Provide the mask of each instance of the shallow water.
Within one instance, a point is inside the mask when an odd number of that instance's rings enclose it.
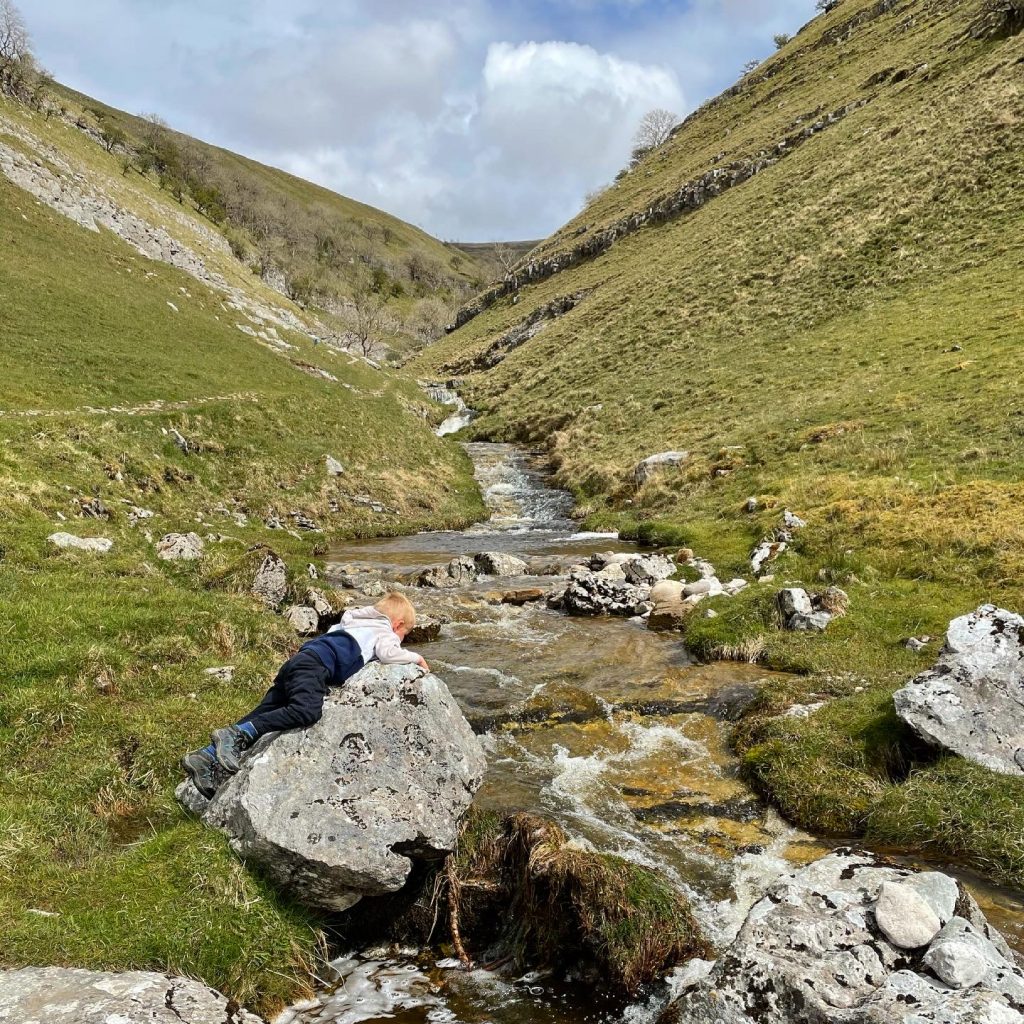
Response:
[[[720,707],[722,698],[760,683],[771,674],[753,666],[728,663],[697,666],[673,635],[649,632],[642,623],[617,619],[571,618],[538,602],[519,607],[496,603],[496,590],[554,586],[552,576],[539,575],[511,580],[485,579],[453,591],[416,589],[412,595],[421,612],[444,620],[440,639],[420,649],[482,734],[490,765],[477,802],[486,808],[535,810],[556,819],[576,841],[657,869],[688,895],[707,937],[718,947],[732,939],[750,908],[783,872],[823,855],[829,848],[786,824],[754,797],[739,778]],[[622,1013],[595,1006],[583,988],[541,977],[514,978],[427,959],[412,949],[399,956],[359,950],[335,963],[338,981],[326,989],[314,1006],[285,1020],[349,1023],[372,1021],[519,1024],[625,1020],[635,1024],[653,1021],[661,1004],[657,996]],[[567,565],[595,551],[634,549],[611,535],[580,534],[571,518],[571,496],[549,488],[532,456],[508,445],[467,444],[492,518],[472,530],[347,543],[333,550],[331,573],[377,571],[393,579],[479,551],[505,551],[530,560],[533,572],[550,562]],[[982,905],[1011,942],[1020,942],[1024,908],[1015,894],[976,886]]]

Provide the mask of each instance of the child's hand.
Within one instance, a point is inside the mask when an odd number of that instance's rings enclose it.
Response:
[[[430,671],[429,665],[421,655],[418,659],[417,664],[426,672]]]

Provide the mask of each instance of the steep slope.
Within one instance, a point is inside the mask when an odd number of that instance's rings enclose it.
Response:
[[[199,978],[268,1011],[304,990],[317,946],[319,922],[246,872],[225,845],[182,814],[172,798],[181,753],[254,704],[297,638],[283,617],[271,614],[249,591],[256,568],[272,549],[288,565],[288,601],[304,601],[331,534],[380,533],[464,524],[482,513],[468,460],[458,446],[435,438],[430,426],[444,414],[413,383],[316,342],[319,324],[239,265],[220,236],[140,175],[123,178],[116,160],[67,123],[0,100],[0,616],[0,745],[5,760],[0,795],[0,963],[168,969]],[[156,543],[168,532],[198,533],[206,551],[198,562],[170,562],[158,558]],[[113,541],[108,555],[61,550],[46,539],[57,532]],[[205,668],[234,665],[232,679],[206,674]],[[341,462],[343,475],[329,473],[327,455]]]
[[[125,176],[142,175],[155,181],[185,208],[196,210],[229,240],[234,254],[272,288],[314,310],[341,343],[359,346],[369,328],[377,342],[375,354],[400,354],[437,337],[456,305],[498,275],[472,252],[461,251],[384,212],[245,157],[171,130],[157,118],[131,115],[57,84],[51,101],[61,118],[116,157]]]
[[[1013,780],[980,781],[955,764],[942,774],[909,745],[891,710],[891,690],[922,664],[900,644],[910,634],[941,635],[948,620],[985,600],[1024,607],[1024,535],[1017,510],[1024,495],[1024,412],[1016,365],[1024,335],[1024,11],[1018,1],[841,0],[753,73],[691,116],[670,139],[459,315],[460,328],[411,364],[420,374],[459,379],[480,435],[544,442],[594,524],[614,525],[650,540],[690,544],[724,571],[750,575],[749,554],[788,506],[810,522],[775,570],[781,579],[836,582],[850,591],[851,613],[819,637],[777,630],[770,583],[754,587],[740,600],[713,604],[718,618],[693,617],[685,629],[690,644],[707,656],[749,654],[808,675],[765,696],[761,711],[841,696],[827,715],[744,729],[750,770],[793,818],[808,825],[901,841],[913,823],[929,822],[930,843],[1022,884],[1021,785]],[[670,449],[690,452],[688,462],[638,485],[633,468],[645,456]],[[972,789],[987,795],[967,807],[955,794]],[[758,511],[743,511],[749,495],[758,495]]]

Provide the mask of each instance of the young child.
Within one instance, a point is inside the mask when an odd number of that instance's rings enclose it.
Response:
[[[211,745],[184,755],[181,764],[203,796],[212,797],[218,785],[217,768],[233,773],[238,770],[241,755],[262,735],[283,730],[308,727],[320,719],[328,687],[340,685],[371,661],[378,660],[384,664],[417,664],[427,672],[430,668],[420,655],[402,649],[401,643],[415,624],[415,609],[404,595],[393,591],[373,606],[347,610],[340,623],[326,633],[305,643],[293,657],[284,663],[260,705],[233,725],[214,730]]]

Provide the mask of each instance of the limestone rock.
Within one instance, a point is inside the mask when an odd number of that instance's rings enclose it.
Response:
[[[684,584],[678,581],[664,580],[653,586],[650,595],[650,599],[655,605],[681,602],[684,595]]]
[[[285,564],[274,552],[268,552],[255,576],[251,589],[252,594],[261,600],[270,608],[276,610],[283,601],[287,593],[287,569]]]
[[[765,565],[776,558],[787,549],[787,543],[771,539],[764,539],[757,547],[751,556],[751,566],[754,573],[759,574]]]
[[[211,667],[203,670],[204,674],[213,678],[219,682],[232,682],[236,666],[230,665],[226,666]]]
[[[650,596],[650,586],[628,583],[621,563],[611,563],[598,572],[583,568],[573,571],[570,576],[569,583],[561,597],[560,604],[563,609],[573,615],[605,615],[634,616],[638,606],[648,601]]]
[[[196,534],[191,532],[187,534],[174,533],[166,534],[156,543],[156,553],[158,558],[165,560],[196,560],[202,557],[204,548],[203,540]]]
[[[438,858],[454,848],[460,821],[482,780],[486,762],[478,740],[442,680],[413,666],[384,666],[374,663],[328,695],[321,720],[311,727],[262,738],[244,760],[240,769],[217,793],[204,814],[204,820],[227,834],[235,851],[303,903],[327,909],[345,910],[364,896],[397,891],[406,882],[414,858]]]
[[[897,713],[923,740],[999,772],[1020,777],[1024,772],[1024,617],[986,604],[974,612],[951,621],[944,646],[934,667],[918,675],[893,696]]]
[[[707,597],[716,596],[722,593],[724,589],[719,580],[715,577],[708,579],[702,579],[693,583],[686,584],[683,589],[684,596],[689,597],[699,595],[703,597]]]
[[[417,577],[416,582],[417,586],[439,589],[449,589],[474,582],[478,574],[478,570],[475,560],[467,556],[461,556],[454,559],[445,566],[441,566],[426,570]]]
[[[808,593],[800,588],[787,588],[779,591],[776,597],[776,601],[784,622],[788,621],[795,614],[810,615],[814,610]]]
[[[958,885],[951,877],[940,872],[929,871],[915,874],[907,878],[902,884],[918,893],[928,904],[944,927],[954,916],[959,893]]]
[[[474,561],[477,570],[485,575],[514,577],[526,574],[528,570],[528,564],[523,560],[510,554],[499,552],[484,552],[476,555]]]
[[[653,554],[631,559],[623,564],[624,579],[633,584],[651,586],[672,576],[675,571],[675,566],[670,559],[662,555]]]
[[[405,643],[410,646],[434,641],[439,638],[441,630],[443,624],[441,620],[435,619],[429,617],[419,616],[415,627],[407,634]]]
[[[223,1024],[229,1020],[235,1024],[261,1024],[262,1019],[238,1007],[221,994],[194,980],[147,972],[105,973],[54,967],[34,967],[0,972],[0,1020],[7,1024],[162,1024]]]
[[[544,599],[547,595],[547,591],[538,587],[533,588],[521,588],[503,591],[492,591],[485,594],[485,599],[489,604],[496,605],[502,604],[516,606],[520,606]]]
[[[912,871],[881,863],[873,856],[841,849],[780,880],[751,910],[735,941],[723,952],[707,979],[683,994],[676,1004],[677,1018],[690,1024],[885,1024],[900,1021],[941,1024],[1010,1024],[1021,1019],[1018,1008],[1024,1001],[1024,976],[965,890],[960,890],[960,907],[967,907],[965,927],[990,950],[990,968],[979,985],[958,991],[937,982],[930,966],[890,943],[875,925],[874,904],[886,882],[915,893],[906,883]],[[955,917],[944,929],[945,939],[970,942]]]
[[[685,463],[689,458],[689,452],[683,451],[669,451],[649,456],[636,465],[633,472],[634,481],[637,486],[641,486],[654,475],[658,472],[666,468],[676,467]]]
[[[296,633],[302,636],[313,636],[319,631],[319,624],[320,618],[315,609],[309,606],[293,605],[284,611],[284,616]]]
[[[792,615],[786,624],[786,628],[795,631],[823,632],[832,620],[833,616],[826,612],[816,611],[808,615],[800,613]]]
[[[933,943],[923,958],[924,965],[932,970],[939,979],[954,989],[968,988],[980,983],[989,971],[989,965],[983,954],[976,948],[964,942],[955,940]]]
[[[668,631],[682,629],[692,610],[692,606],[686,604],[681,601],[656,602],[647,622],[647,628],[656,631]]]
[[[880,888],[874,911],[876,923],[888,940],[895,946],[905,949],[916,949],[928,945],[941,929],[941,923],[935,912],[923,896],[911,887],[894,882],[884,882]]]
[[[61,549],[70,549],[102,554],[109,552],[113,546],[113,541],[107,538],[83,538],[64,532],[59,532],[51,535],[47,538],[50,543]]]
[[[337,460],[330,456],[326,456],[325,459],[326,470],[329,475],[333,477],[338,477],[344,475],[345,470],[342,464]]]

